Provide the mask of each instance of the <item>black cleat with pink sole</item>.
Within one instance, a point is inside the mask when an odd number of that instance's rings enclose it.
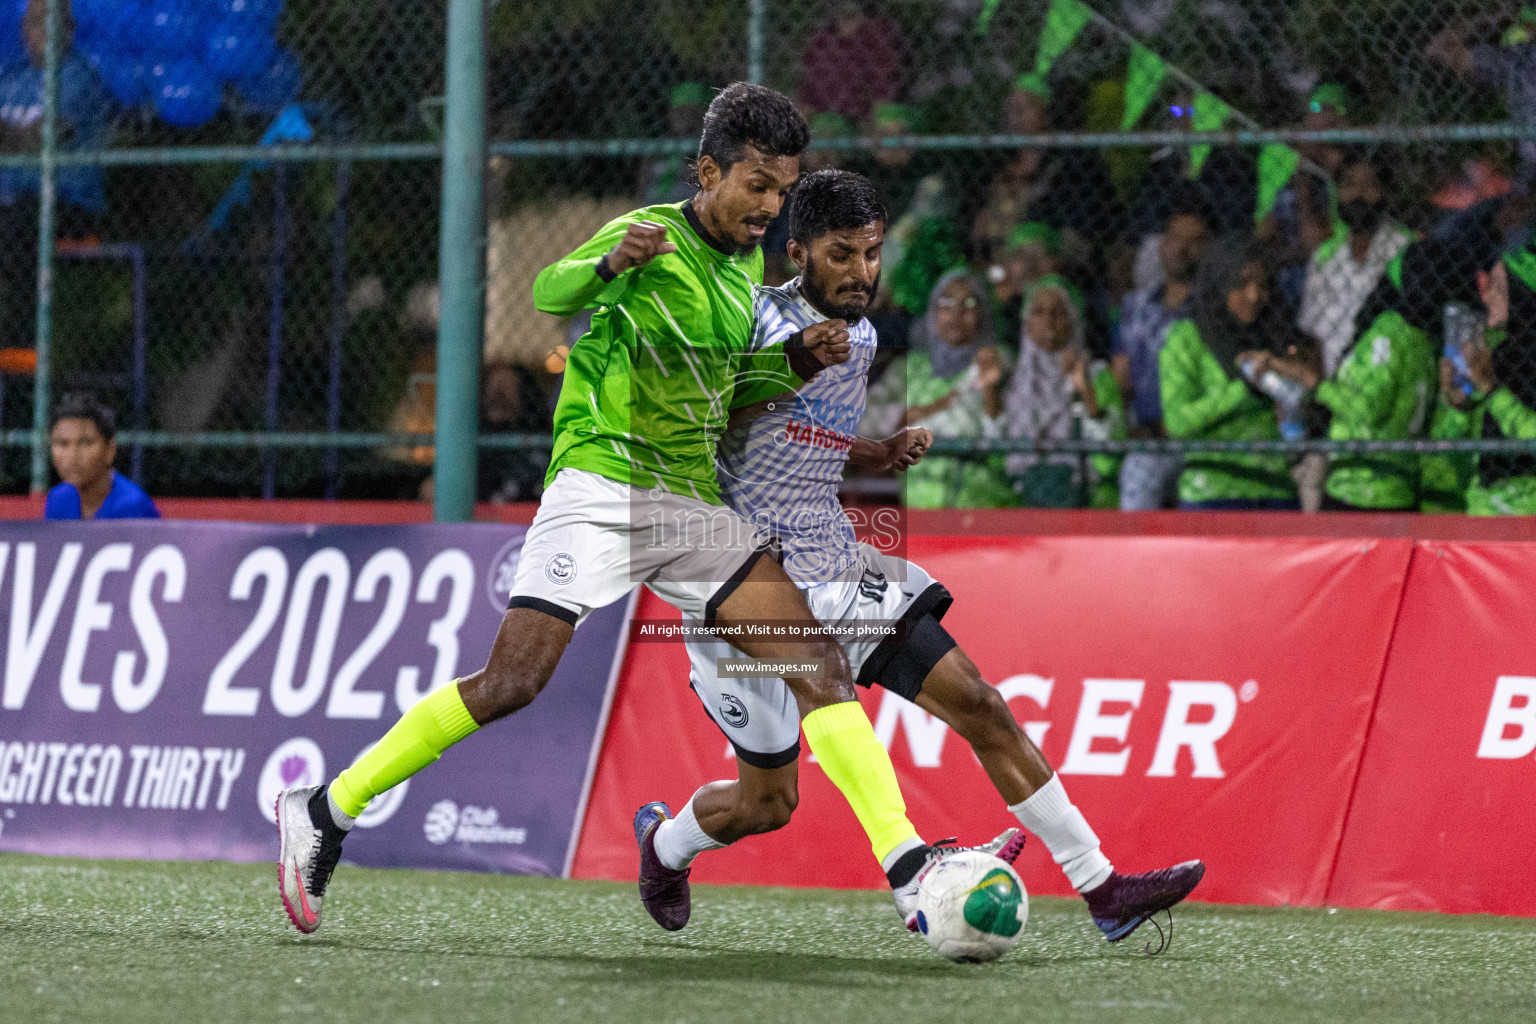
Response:
[[[1095,922],[1110,943],[1120,942],[1157,913],[1168,911],[1192,892],[1204,876],[1205,866],[1202,861],[1192,860],[1165,869],[1130,875],[1112,873],[1105,882],[1083,894]],[[1163,940],[1155,950],[1148,944],[1147,953],[1162,953],[1172,941],[1172,917],[1170,911],[1167,934],[1154,922]]]
[[[671,817],[669,808],[662,802],[652,802],[641,807],[635,817],[634,827],[640,853],[639,890],[642,902],[650,915],[661,927],[669,931],[681,930],[688,922],[691,908],[689,869],[672,869],[662,863],[655,849],[655,834],[661,822]]]

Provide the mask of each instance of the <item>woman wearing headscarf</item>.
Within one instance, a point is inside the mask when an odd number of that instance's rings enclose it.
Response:
[[[1241,367],[1269,356],[1277,341],[1271,308],[1269,275],[1259,248],[1249,239],[1230,235],[1210,247],[1197,273],[1191,317],[1172,322],[1158,363],[1165,429],[1170,438],[1197,440],[1280,440],[1276,402],[1249,383]],[[1179,484],[1180,507],[1199,509],[1299,509],[1296,487],[1284,455],[1192,452],[1186,457]]]
[[[988,270],[988,278],[995,283],[994,294],[999,306],[999,324],[1002,343],[1011,348],[1019,343],[1023,314],[1023,303],[1025,295],[1033,284],[1048,276],[1060,273],[1061,233],[1043,222],[1030,222],[1016,226],[1010,231],[998,257],[998,262]]]
[[[898,358],[870,390],[868,409],[862,429],[885,436],[904,426],[925,427],[937,438],[976,438],[995,435],[1000,420],[1002,387],[1006,366],[992,334],[994,311],[985,283],[964,269],[947,271],[933,288],[924,317],[914,325],[908,354]],[[1015,503],[999,456],[971,459],[929,455],[905,473],[905,497],[909,507],[1000,507]]]
[[[1463,348],[1473,393],[1468,396],[1456,380],[1456,370],[1448,358],[1441,361],[1442,416],[1437,417],[1436,438],[1536,439],[1536,253],[1526,250],[1501,258],[1488,273],[1479,275],[1480,293],[1488,314],[1486,345]],[[1526,455],[1486,454],[1475,456],[1475,477],[1466,495],[1466,511],[1476,515],[1536,515],[1536,457]]]
[[[1120,388],[1107,362],[1091,360],[1086,346],[1083,310],[1079,294],[1063,277],[1050,274],[1025,290],[1022,301],[1019,358],[1004,399],[1004,429],[1008,437],[1041,441],[1080,438],[1095,440],[1123,439],[1126,434],[1124,408]],[[1099,453],[1085,459],[1069,452],[1041,456],[1021,452],[1007,457],[1006,466],[1024,506],[1063,507],[1082,504],[1083,491],[1091,508],[1117,508],[1119,456]]]

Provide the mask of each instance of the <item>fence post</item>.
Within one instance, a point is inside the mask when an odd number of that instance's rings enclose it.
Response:
[[[439,261],[440,312],[438,334],[434,476],[434,520],[441,522],[466,521],[472,517],[476,472],[476,436],[478,424],[478,376],[482,350],[484,226],[483,191],[485,164],[484,104],[485,39],[485,0],[448,0],[447,61]]]
[[[44,99],[41,138],[35,326],[36,368],[34,382],[33,435],[30,491],[39,495],[46,489],[48,478],[48,424],[50,409],[52,318],[56,205],[56,171],[59,69],[60,61],[61,0],[47,0],[45,26]]]
[[[748,30],[748,62],[747,81],[753,84],[762,84],[764,76],[764,63],[766,0],[750,0]]]
[[[268,329],[268,351],[265,390],[264,428],[268,433],[279,430],[282,365],[284,345],[284,317],[289,238],[291,228],[288,189],[291,167],[280,163],[274,170],[272,243],[269,255],[269,281],[270,295]],[[262,499],[271,501],[276,495],[277,449],[267,448],[262,451],[263,478]]]
[[[351,169],[351,161],[338,161],[336,168],[335,207],[332,224],[332,304],[328,343],[327,412],[326,425],[327,433],[338,434],[341,426],[343,350],[348,319],[347,292],[347,214]],[[325,498],[331,500],[336,498],[340,468],[340,450],[333,445],[325,451]]]

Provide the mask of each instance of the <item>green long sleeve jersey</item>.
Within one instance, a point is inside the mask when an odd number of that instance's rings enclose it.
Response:
[[[1536,439],[1536,411],[1525,405],[1507,388],[1502,387],[1460,409],[1443,402],[1437,410],[1432,436],[1440,440],[1481,438],[1484,416],[1493,416],[1505,438],[1528,440]],[[1536,477],[1526,476],[1507,477],[1488,486],[1475,476],[1477,455],[1457,455],[1472,464],[1460,479],[1471,478],[1465,497],[1465,511],[1477,515],[1536,515]],[[1490,337],[1490,345],[1496,344],[1496,339]]]
[[[1437,368],[1427,335],[1406,322],[1396,311],[1387,311],[1376,318],[1330,380],[1318,385],[1315,399],[1333,412],[1329,435],[1334,440],[1398,440],[1424,437],[1429,421]],[[1332,497],[1358,507],[1392,509],[1415,508],[1418,500],[1419,457],[1412,453],[1337,456],[1333,462],[1326,488]]]
[[[1085,419],[1082,429],[1083,437],[1090,440],[1124,440],[1128,435],[1125,405],[1119,383],[1108,363],[1096,362],[1092,368],[1092,384],[1100,414],[1097,419]],[[1089,507],[1101,509],[1119,509],[1119,472],[1124,459],[1124,454],[1097,453],[1090,456]]]
[[[1504,478],[1486,487],[1480,479],[1468,492],[1468,512],[1477,515],[1536,515],[1536,476],[1514,476]],[[1484,408],[1484,414],[1493,416],[1505,438],[1527,440],[1536,439],[1536,411],[1525,405],[1508,388],[1500,387],[1488,396]]]
[[[568,257],[542,270],[532,288],[538,309],[561,316],[596,307],[591,329],[571,349],[554,417],[555,440],[545,485],[563,468],[579,468],[643,489],[660,488],[720,505],[714,452],[727,421],[737,390],[774,396],[805,384],[790,368],[782,344],[749,352],[753,326],[753,290],[762,283],[762,252],[727,253],[712,246],[679,203],[644,208],[613,220]],[[597,273],[598,264],[636,222],[661,223],[678,249],[606,281]]]
[[[1245,440],[1280,440],[1279,426],[1273,402],[1254,393],[1242,379],[1230,376],[1203,342],[1194,321],[1186,319],[1171,323],[1158,363],[1165,430],[1174,439]],[[1192,453],[1186,457],[1179,487],[1181,500],[1190,502],[1231,499],[1286,499],[1297,495],[1284,455],[1209,453]]]
[[[1423,453],[1420,458],[1419,497],[1419,511],[1428,514],[1466,514],[1468,493],[1476,475],[1477,455],[1470,452]],[[1437,400],[1431,422],[1429,436],[1439,441],[1473,436],[1466,433],[1470,412],[1457,409],[1445,401]]]

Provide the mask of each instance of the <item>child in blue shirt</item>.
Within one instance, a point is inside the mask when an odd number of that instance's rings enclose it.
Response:
[[[115,438],[115,416],[112,410],[89,394],[69,394],[62,399],[51,417],[50,447],[54,468],[63,481],[48,493],[45,506],[45,519],[96,519],[159,518],[159,512],[147,493],[135,483],[112,469],[117,453]]]

